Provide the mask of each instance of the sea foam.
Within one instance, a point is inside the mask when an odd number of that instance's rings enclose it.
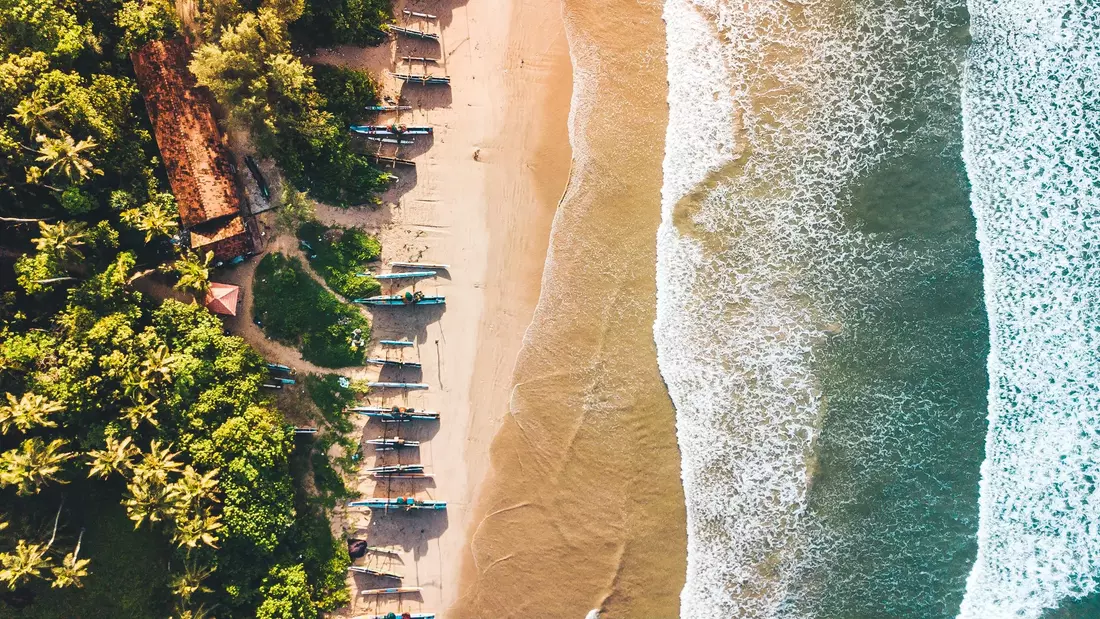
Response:
[[[985,271],[985,287],[991,334],[989,430],[981,484],[979,546],[959,617],[969,619],[1036,617],[1064,600],[1095,593],[1100,575],[1100,497],[1097,493],[1100,451],[1100,191],[1100,4],[1053,0],[970,1],[974,42],[968,57],[964,94],[965,154]]]

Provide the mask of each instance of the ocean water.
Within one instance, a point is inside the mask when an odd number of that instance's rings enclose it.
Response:
[[[986,436],[989,338],[983,291],[983,271],[964,160],[961,86],[969,38],[967,6],[960,0],[825,0],[804,3],[667,0],[669,105],[658,251],[658,316],[654,328],[661,370],[675,405],[688,519],[688,571],[680,608],[682,617],[939,618],[957,615],[977,549],[979,478]]]
[[[1044,609],[1061,608],[1047,617],[1100,617],[1096,596],[1100,572],[1100,497],[1096,496],[1100,462],[1100,365],[1100,272],[1097,260],[1100,235],[1100,3],[1053,0],[970,1],[974,42],[969,52],[964,83],[965,157],[973,188],[973,203],[985,272],[985,286],[990,326],[990,426],[982,472],[978,550],[959,618],[1043,617]]]

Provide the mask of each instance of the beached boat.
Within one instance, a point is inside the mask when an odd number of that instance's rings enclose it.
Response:
[[[406,62],[421,62],[425,63],[429,62],[432,63],[436,63],[440,60],[435,58],[421,57],[409,56],[405,56],[401,58]]]
[[[388,156],[383,156],[375,154],[367,154],[366,156],[376,164],[387,164],[393,167],[400,165],[410,167],[415,167],[416,164],[414,160]]]
[[[399,347],[412,347],[415,343],[411,341],[403,340],[381,340],[380,344],[384,346]]]
[[[293,379],[278,377],[270,377],[271,380],[284,385],[293,385],[297,382]]]
[[[386,438],[368,439],[364,442],[368,444],[380,446],[399,447],[417,447],[421,444],[419,441],[403,439],[401,438],[396,437],[392,438]]]
[[[404,577],[399,574],[382,570],[379,570],[363,566],[355,566],[353,565],[348,567],[348,571],[365,574],[372,576],[400,580]]]
[[[427,271],[418,271],[395,273],[377,274],[373,274],[373,277],[378,280],[389,280],[408,279],[434,277],[438,274],[436,271]]]
[[[396,465],[388,465],[375,467],[366,469],[366,472],[373,473],[390,473],[413,472],[423,472],[424,468],[423,464],[398,464]]]
[[[378,381],[374,382],[369,382],[368,387],[375,389],[394,389],[417,390],[424,390],[429,389],[429,385],[424,383],[391,382],[389,381]]]
[[[413,480],[417,479],[426,480],[433,479],[434,477],[433,473],[423,472],[418,473],[371,473],[370,476],[380,478],[387,480]]]
[[[428,14],[420,12],[411,11],[411,10],[406,9],[401,12],[406,15],[428,19],[437,19],[437,15]]]
[[[389,138],[372,136],[368,136],[366,139],[370,141],[387,144],[410,145],[416,144],[414,140],[404,140]]]
[[[296,434],[316,434],[318,430],[313,427],[295,427],[293,431]]]
[[[432,500],[424,501],[419,500],[409,497],[385,498],[379,497],[350,502],[348,507],[365,507],[373,509],[434,510],[445,510],[447,505],[445,501],[436,501]]]
[[[394,77],[407,83],[412,83],[426,85],[450,85],[450,80],[449,76],[411,75],[412,74],[394,74]]]
[[[449,265],[445,264],[437,263],[407,262],[394,261],[390,263],[390,267],[411,268],[429,270],[449,270]]]
[[[374,365],[378,365],[386,367],[391,367],[403,369],[421,369],[421,364],[417,362],[410,362],[376,358],[367,358],[365,361],[366,364]]]
[[[411,106],[389,105],[378,105],[374,106],[366,106],[364,110],[376,112],[401,111],[409,111],[413,108]]]
[[[414,593],[418,593],[422,591],[422,587],[396,587],[392,588],[368,589],[358,591],[360,595],[396,595]]]
[[[288,366],[282,364],[274,363],[266,363],[266,366],[271,370],[276,371],[280,371],[285,373],[294,374],[294,370]]]
[[[434,129],[430,126],[411,126],[398,123],[384,125],[350,125],[349,129],[358,133],[370,134],[374,132],[387,132],[393,134],[416,135],[424,135],[431,134]]]
[[[284,385],[280,384],[276,384],[264,383],[266,384],[262,384],[262,387],[270,389],[282,389]]]
[[[445,297],[441,296],[428,296],[418,292],[416,293],[406,293],[403,295],[381,295],[365,298],[357,298],[354,302],[368,305],[377,306],[399,306],[422,305],[439,305],[445,303]]]
[[[382,137],[380,136],[394,137],[398,136],[403,137],[427,136],[431,135],[431,132],[425,131],[413,130],[401,132],[395,132],[388,129],[358,129],[352,126],[349,130],[360,135]]]
[[[392,612],[384,614],[369,615],[355,618],[356,619],[436,619],[436,613],[411,613],[407,612],[397,613]]]
[[[359,407],[350,407],[344,410],[347,412],[352,412],[385,421],[392,421],[401,422],[417,420],[420,421],[432,421],[439,420],[440,416],[438,412],[432,411],[425,411],[412,408],[407,408],[395,407],[389,408],[379,407],[361,406]]]
[[[439,41],[439,35],[437,34],[392,25],[387,28],[391,32],[416,38]]]

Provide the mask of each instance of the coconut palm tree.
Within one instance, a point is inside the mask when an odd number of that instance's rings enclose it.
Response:
[[[14,426],[22,432],[26,432],[33,427],[56,427],[57,423],[51,420],[47,416],[64,410],[64,406],[37,394],[26,392],[17,400],[11,393],[5,393],[6,403],[0,406],[0,432],[5,434]]]
[[[78,248],[84,244],[87,237],[84,225],[80,223],[68,223],[63,220],[55,224],[44,222],[39,222],[40,236],[33,241],[38,251],[47,253],[52,255],[62,262],[69,260],[80,260],[84,256]]]
[[[149,243],[155,236],[170,236],[175,233],[178,228],[178,213],[173,196],[168,193],[156,193],[152,199],[141,207],[128,209],[121,213],[121,217],[126,224],[138,230],[145,232],[145,242]]]
[[[6,583],[9,589],[15,589],[33,578],[42,578],[44,571],[50,567],[51,560],[47,555],[48,546],[44,544],[32,544],[20,538],[14,551],[9,553],[0,553],[0,582]]]
[[[91,459],[91,466],[89,472],[89,477],[105,478],[114,473],[125,473],[131,468],[131,459],[135,456],[140,455],[140,451],[132,443],[132,437],[127,437],[120,441],[114,436],[107,436],[105,449],[88,451],[88,455]]]
[[[61,451],[67,442],[60,438],[47,443],[38,438],[23,440],[19,448],[0,453],[0,486],[18,486],[17,493],[22,496],[38,493],[43,485],[49,482],[68,483],[57,479],[56,475],[60,472],[64,462],[76,456],[72,453]]]
[[[99,145],[91,138],[76,141],[69,133],[61,132],[59,138],[50,137],[43,134],[37,135],[36,140],[40,146],[36,160],[41,163],[46,164],[45,173],[57,172],[73,183],[80,183],[92,174],[102,175],[103,171],[94,167],[87,155]]]
[[[61,565],[52,568],[54,579],[51,584],[51,588],[60,588],[71,586],[82,587],[81,579],[88,574],[87,566],[91,561],[87,559],[80,559],[79,556],[84,530],[82,529],[73,552],[66,555],[62,561]]]
[[[62,106],[59,102],[48,106],[37,90],[29,97],[19,102],[14,109],[14,113],[9,114],[17,123],[30,131],[32,135],[38,134],[47,129],[54,129],[54,124],[49,117]]]
[[[171,381],[171,376],[172,368],[177,358],[169,352],[168,346],[161,345],[150,352],[148,357],[142,363],[142,372],[143,376],[151,380],[156,380]]]
[[[202,583],[215,571],[215,567],[200,566],[189,561],[184,567],[184,572],[173,577],[171,584],[171,591],[185,604],[189,604],[194,594],[211,592],[211,589]]]
[[[218,539],[216,532],[223,527],[219,517],[206,509],[198,512],[176,520],[172,540],[179,546],[185,546],[190,549],[196,547],[201,543],[216,549]]]
[[[154,426],[160,425],[156,418],[157,409],[160,399],[150,402],[145,400],[144,396],[140,396],[136,402],[130,406],[122,408],[123,416],[130,421],[132,429],[136,429],[143,421],[147,421]]]
[[[179,275],[179,279],[174,287],[178,290],[190,291],[197,296],[206,292],[209,287],[210,264],[213,258],[213,253],[208,251],[202,258],[198,254],[190,253],[185,254],[174,262],[172,267]]]

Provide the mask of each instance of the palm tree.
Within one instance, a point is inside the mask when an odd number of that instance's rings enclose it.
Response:
[[[172,368],[176,361],[176,357],[171,354],[167,346],[162,344],[157,348],[151,351],[146,359],[142,364],[143,374],[146,378],[170,381],[171,377]]]
[[[7,403],[0,406],[0,433],[6,434],[13,425],[22,432],[26,432],[33,427],[56,427],[57,423],[47,418],[51,414],[64,410],[64,406],[37,394],[26,392],[18,400],[10,393],[5,393]]]
[[[219,517],[208,510],[204,509],[195,514],[191,514],[176,520],[175,527],[172,540],[179,546],[185,546],[190,549],[196,547],[201,543],[216,549],[218,539],[216,532],[223,527]]]
[[[122,408],[123,416],[130,421],[132,429],[136,429],[140,425],[142,421],[147,421],[154,426],[158,426],[159,422],[156,419],[157,408],[156,407],[160,400],[155,400],[151,402],[145,400],[144,396],[141,396],[133,405]]]
[[[0,486],[18,485],[17,494],[22,496],[38,493],[43,485],[49,482],[68,483],[56,478],[64,462],[74,457],[73,453],[60,451],[67,443],[62,439],[55,439],[47,444],[38,438],[32,438],[23,441],[19,448],[0,453]]]
[[[177,214],[173,195],[166,193],[160,193],[140,208],[131,208],[122,212],[121,217],[126,224],[138,230],[145,232],[145,242],[149,243],[155,236],[171,236],[178,229]]]
[[[205,293],[209,286],[210,265],[213,258],[212,252],[207,251],[204,257],[190,252],[175,261],[172,268],[179,274],[179,279],[174,287],[178,290],[192,291],[196,296]]]
[[[91,459],[91,466],[89,472],[89,477],[107,478],[112,472],[124,473],[131,465],[131,460],[135,455],[140,455],[140,451],[132,443],[132,437],[127,437],[120,441],[114,436],[107,436],[105,449],[88,451],[88,455]]]
[[[52,129],[55,125],[48,117],[62,106],[58,103],[48,106],[36,90],[30,97],[19,102],[9,116],[33,134],[41,133],[37,129]]]
[[[212,591],[202,583],[215,571],[215,567],[199,566],[190,562],[185,564],[184,572],[173,577],[171,584],[172,592],[185,604],[189,604],[192,597],[198,593],[207,593]]]
[[[84,530],[82,529],[73,552],[66,555],[62,561],[62,565],[51,568],[54,578],[51,588],[61,588],[70,586],[83,587],[81,579],[88,574],[87,566],[91,561],[87,559],[78,559]]]
[[[13,590],[33,578],[42,578],[43,571],[49,568],[50,559],[46,554],[48,546],[44,544],[31,544],[20,538],[14,551],[10,553],[0,553],[0,582],[6,583],[9,589]]]
[[[84,256],[77,247],[84,245],[87,234],[83,224],[61,221],[56,224],[50,224],[46,222],[39,222],[40,236],[33,241],[38,251],[49,253],[56,257],[59,261],[64,262],[70,259],[79,260]]]
[[[57,172],[66,177],[70,182],[75,183],[81,182],[92,174],[103,175],[102,170],[97,169],[85,156],[99,145],[91,138],[75,141],[69,133],[61,132],[61,137],[55,138],[40,134],[35,139],[40,145],[36,161],[46,164],[45,173]]]

